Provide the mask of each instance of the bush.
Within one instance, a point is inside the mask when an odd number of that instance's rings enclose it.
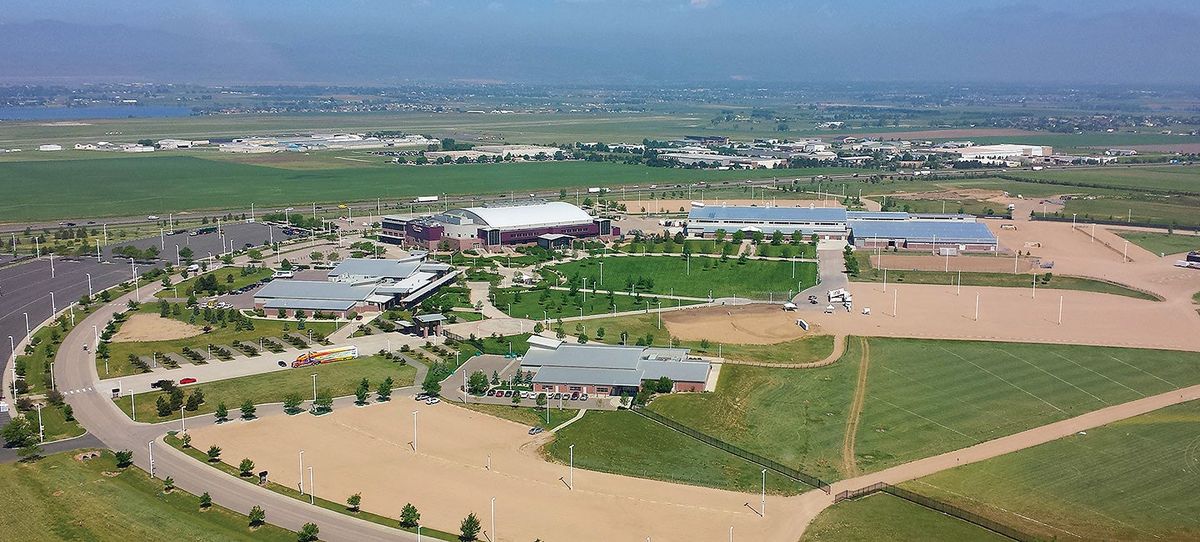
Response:
[[[121,450],[114,453],[116,461],[116,466],[119,468],[128,468],[132,463],[133,453],[129,450]]]

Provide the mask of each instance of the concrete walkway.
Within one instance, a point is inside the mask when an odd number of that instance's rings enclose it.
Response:
[[[818,283],[800,292],[792,299],[800,310],[823,310],[827,305],[827,295],[830,290],[849,287],[849,281],[845,273],[845,262],[843,249],[818,250]],[[816,295],[819,304],[809,304],[808,295]]]

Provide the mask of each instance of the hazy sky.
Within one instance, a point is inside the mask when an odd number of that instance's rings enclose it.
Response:
[[[905,81],[1164,84],[1200,84],[1200,1],[1014,0],[805,1],[759,0],[498,0],[290,1],[215,0],[173,1],[3,0],[0,15],[0,80],[138,80],[200,82],[315,82],[394,84],[409,81],[491,80],[513,82],[654,83],[730,81]]]

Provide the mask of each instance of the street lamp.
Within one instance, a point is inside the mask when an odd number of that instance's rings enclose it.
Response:
[[[93,295],[92,278],[90,273],[86,273],[88,284],[89,298],[93,297]]]
[[[311,374],[313,382],[313,409],[316,410],[317,390],[317,373]]]
[[[574,444],[569,445],[569,478],[568,487],[573,490],[573,454]]]
[[[412,444],[415,452],[417,449],[417,417],[418,411],[412,411],[413,421],[413,440]]]
[[[304,451],[301,449],[299,452],[299,489],[300,495],[304,495],[304,472],[303,455]]]

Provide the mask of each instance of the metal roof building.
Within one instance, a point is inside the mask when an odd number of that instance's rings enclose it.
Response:
[[[942,220],[877,221],[873,220],[853,220],[848,223],[856,242],[874,239],[895,241],[900,240],[906,243],[925,243],[978,245],[995,245],[998,241],[985,224],[977,222]]]
[[[356,282],[371,281],[383,279],[402,280],[412,276],[422,265],[423,256],[404,259],[383,259],[347,258],[328,272],[329,281],[348,282]]]
[[[768,235],[778,231],[787,236],[797,231],[806,237],[815,234],[825,239],[845,239],[847,235],[846,223],[848,214],[844,208],[836,207],[827,208],[727,206],[707,206],[703,207],[693,207],[688,216],[687,235],[691,237],[711,237],[718,229],[731,233],[738,231],[751,232],[761,232]]]
[[[536,370],[533,381],[538,391],[583,391],[605,395],[618,395],[624,392],[635,393],[643,380],[655,380],[665,376],[675,382],[675,391],[704,391],[712,366],[706,361],[688,360],[688,349],[585,344],[570,344],[559,341],[531,340],[529,349],[521,362],[522,370]]]
[[[463,216],[473,219],[474,223],[481,226],[503,229],[548,227],[575,224],[590,224],[594,218],[581,208],[566,202],[547,202],[533,204],[502,207],[474,207],[448,210],[445,214]]]

